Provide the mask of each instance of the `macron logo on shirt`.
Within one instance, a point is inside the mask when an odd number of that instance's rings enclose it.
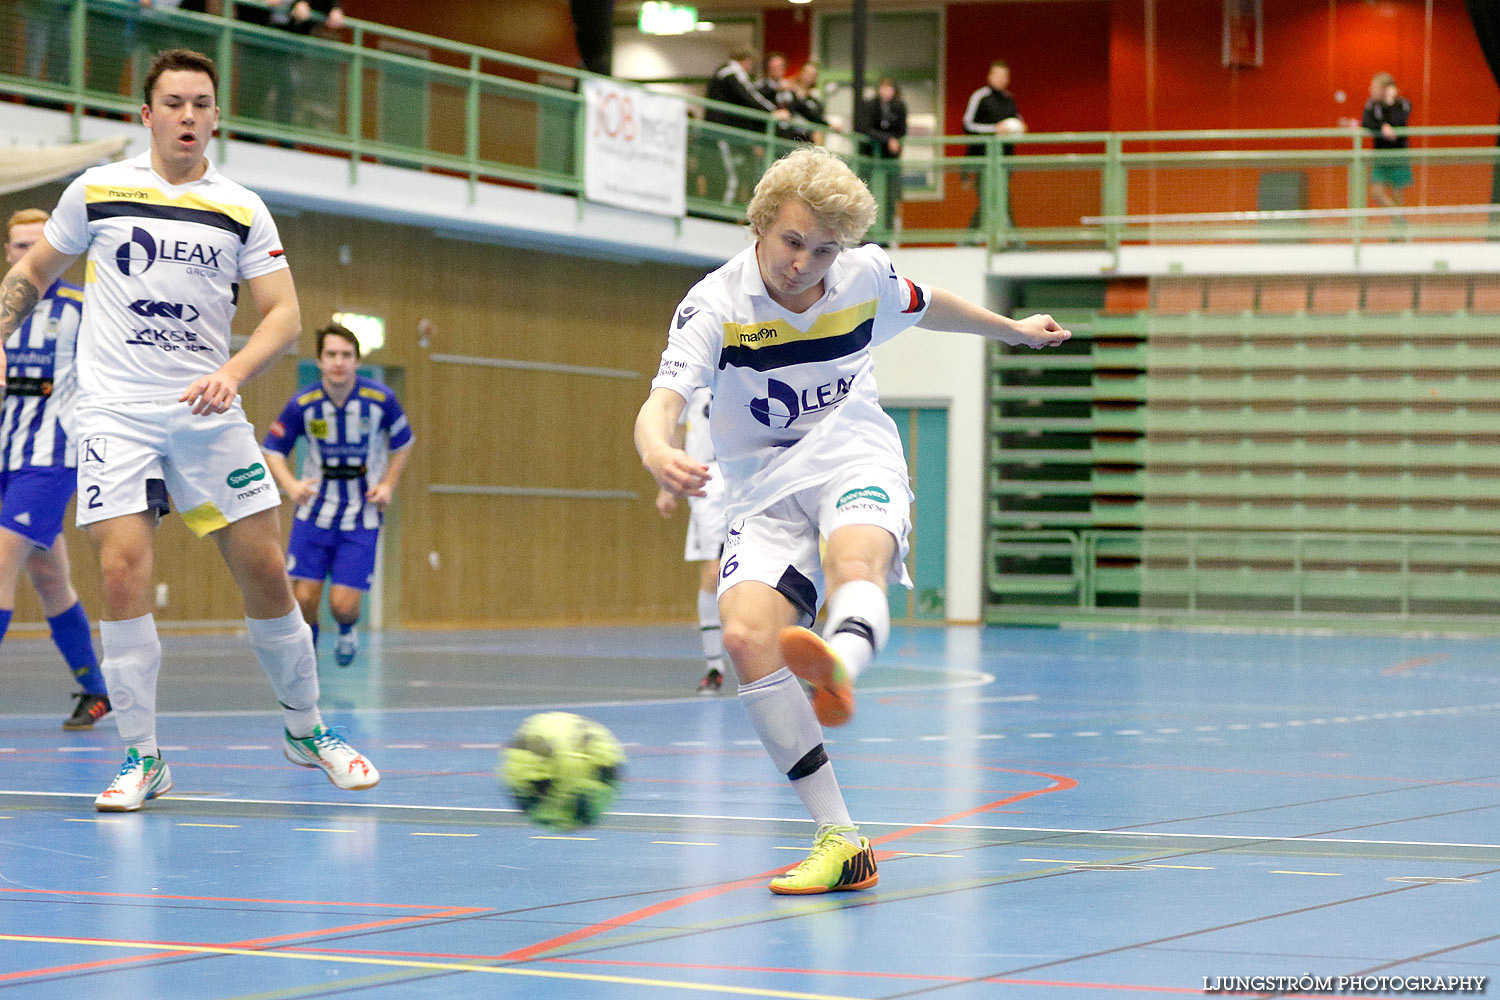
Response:
[[[689,306],[685,306],[679,312],[676,319],[676,329],[681,330],[686,324],[698,311],[698,307]]]

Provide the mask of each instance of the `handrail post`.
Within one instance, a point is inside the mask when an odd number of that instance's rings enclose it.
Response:
[[[363,55],[364,45],[363,28],[357,24],[353,30],[352,47],[353,51],[346,88],[348,121],[345,129],[350,143],[349,182],[353,186],[357,181],[362,139],[363,83]]]
[[[469,75],[465,100],[465,154],[469,165],[468,186],[469,204],[474,204],[477,198],[477,180],[480,142],[479,138],[480,120],[480,60],[477,53],[471,53],[469,64]]]
[[[1348,174],[1348,204],[1350,209],[1363,209],[1367,207],[1366,162],[1367,154],[1363,145],[1363,131],[1354,134],[1352,153]],[[1356,253],[1360,246],[1365,219],[1362,213],[1353,213],[1351,220],[1351,241]]]
[[[218,95],[221,107],[231,127],[237,124],[238,114],[235,83],[235,61],[233,57],[234,0],[226,0],[224,7],[224,16],[220,25],[215,54],[222,93]],[[218,131],[218,154],[221,161],[225,159],[227,148],[226,130],[221,127]]]
[[[1123,157],[1123,140],[1117,132],[1109,136],[1105,144],[1106,159],[1101,175],[1101,206],[1105,216],[1123,217],[1127,212],[1127,178]],[[1105,225],[1104,240],[1107,250],[1118,251],[1122,239],[1123,223],[1113,222]]]
[[[69,29],[71,41],[69,57],[69,77],[71,94],[74,98],[70,118],[70,138],[75,142],[81,139],[81,123],[84,110],[87,20],[86,0],[75,0],[70,14]]]
[[[1006,153],[1004,145],[997,143],[992,148],[992,154],[998,147],[998,154],[995,159],[997,182],[994,203],[997,227],[1003,236],[1000,242],[1002,248],[1011,243],[1015,237],[1015,228],[1010,205],[1009,179],[1012,174],[1010,162],[1014,155]]]

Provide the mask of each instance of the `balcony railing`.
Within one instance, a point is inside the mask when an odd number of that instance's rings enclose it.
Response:
[[[871,237],[895,243],[975,243],[1000,248],[1114,248],[1133,242],[1333,242],[1500,239],[1500,209],[1493,209],[1499,127],[1408,128],[1412,150],[1374,151],[1360,129],[1036,134],[998,139],[963,136],[909,137],[899,175],[856,153],[856,137],[832,128],[828,138],[869,181],[883,210]],[[146,63],[157,49],[183,45],[213,55],[220,69],[221,136],[285,144],[345,156],[352,182],[368,159],[461,176],[470,181],[521,185],[583,197],[583,71],[350,18],[339,39],[310,37],[234,19],[231,0],[223,16],[141,8],[134,0],[28,0],[0,8],[0,93],[69,109],[77,126],[83,114],[134,114]],[[764,114],[689,96],[686,202],[690,215],[740,220],[756,179],[769,163],[794,146]],[[1371,182],[1403,173],[1412,175],[1401,195],[1413,211],[1371,209]],[[758,131],[711,124],[702,115],[713,106],[756,122]],[[905,198],[897,218],[886,217],[886,186],[901,182]],[[966,156],[973,143],[984,155]]]

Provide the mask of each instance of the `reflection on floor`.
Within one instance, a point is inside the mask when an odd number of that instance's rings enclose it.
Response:
[[[280,757],[278,713],[242,639],[167,638],[160,732],[177,788],[138,814],[106,816],[90,808],[122,758],[112,724],[66,734],[67,674],[45,641],[7,640],[0,702],[0,996],[202,998],[364,996],[646,997],[1065,997],[1200,994],[1221,976],[1486,976],[1500,972],[1500,901],[1482,887],[1500,871],[1500,758],[1493,732],[1500,705],[1500,652],[1490,641],[1172,632],[898,628],[883,659],[861,679],[859,715],[827,743],[854,813],[879,849],[882,882],[872,891],[821,897],[772,897],[764,882],[807,850],[812,828],[732,696],[697,698],[693,630],[646,628],[369,635],[353,667],[323,666],[325,714],[378,764],[385,779],[370,793],[346,793]],[[526,824],[500,793],[493,772],[497,749],[530,710],[558,705],[599,719],[627,743],[628,778],[614,812],[600,826],[561,836]]]

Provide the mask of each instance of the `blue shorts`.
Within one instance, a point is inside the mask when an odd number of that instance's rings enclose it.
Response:
[[[327,578],[334,584],[368,592],[371,586],[375,565],[379,528],[360,528],[345,530],[320,528],[309,521],[294,519],[289,540],[287,566],[289,576],[295,580],[305,580],[321,583]]]
[[[76,469],[63,466],[53,466],[0,470],[0,525],[24,537],[39,548],[50,549],[61,531],[66,508],[75,493],[77,476]]]

